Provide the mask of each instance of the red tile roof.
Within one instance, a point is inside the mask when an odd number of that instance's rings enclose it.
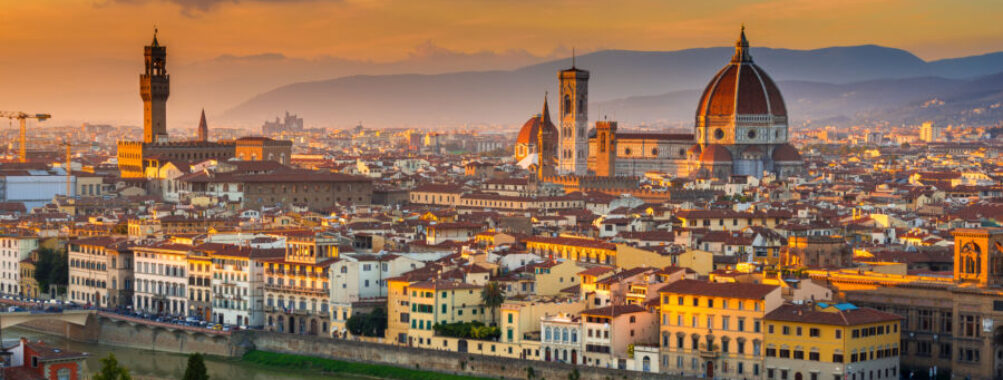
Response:
[[[702,296],[723,297],[749,299],[762,299],[780,287],[771,285],[740,283],[719,283],[696,280],[680,280],[662,287],[660,293],[670,293]]]

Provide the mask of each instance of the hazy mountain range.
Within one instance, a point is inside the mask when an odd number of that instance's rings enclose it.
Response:
[[[869,45],[808,50],[752,48],[753,59],[777,81],[786,99],[793,124],[804,122],[845,123],[884,119],[896,123],[933,118],[943,122],[993,122],[1001,117],[999,105],[1003,96],[1003,52],[927,62],[904,50]],[[558,71],[571,65],[570,59],[559,59],[510,70],[472,71],[431,74],[352,75],[334,79],[293,83],[259,94],[229,109],[218,118],[221,122],[254,126],[287,110],[302,115],[310,126],[349,126],[359,122],[371,126],[449,126],[508,125],[519,124],[540,109],[545,91],[553,103],[556,97]],[[661,52],[608,50],[577,56],[576,66],[590,71],[590,120],[604,115],[628,124],[690,125],[700,90],[729,59],[734,49],[721,47]]]

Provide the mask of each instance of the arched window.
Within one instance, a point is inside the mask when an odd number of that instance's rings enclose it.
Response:
[[[550,341],[552,337],[552,331],[550,327],[546,327],[545,330],[545,341]]]
[[[564,114],[566,115],[571,113],[572,104],[571,99],[569,95],[565,95],[564,100]]]

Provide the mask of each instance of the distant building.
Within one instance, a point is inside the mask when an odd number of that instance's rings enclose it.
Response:
[[[303,119],[294,114],[291,114],[286,110],[284,118],[275,117],[275,121],[266,121],[262,126],[262,133],[266,135],[273,134],[278,134],[284,132],[302,131],[304,128],[304,123]]]
[[[157,168],[168,161],[194,162],[211,159],[225,160],[236,157],[242,152],[251,160],[265,160],[265,154],[269,154],[287,164],[291,153],[291,142],[274,140],[267,138],[254,138],[212,142],[208,141],[209,132],[203,109],[198,128],[198,134],[195,140],[187,141],[169,141],[166,125],[166,101],[169,89],[169,77],[166,72],[166,47],[159,44],[155,33],[153,43],[145,49],[146,63],[145,72],[141,76],[141,95],[144,101],[144,138],[142,142],[135,141],[119,141],[117,145],[117,161],[122,178],[143,178],[148,168]],[[299,128],[302,129],[302,120],[292,116],[293,121],[298,119]],[[287,122],[291,119],[287,113]]]
[[[931,121],[928,121],[923,123],[920,130],[920,139],[925,142],[929,143],[941,141],[943,136],[943,127],[937,125]]]
[[[673,173],[677,176],[723,179],[733,176],[752,176],[760,178],[767,172],[783,177],[797,175],[804,164],[797,149],[789,143],[788,115],[784,99],[776,83],[752,59],[744,28],[736,43],[734,56],[708,83],[698,103],[693,134],[650,132],[631,132],[620,129],[615,121],[604,120],[592,126],[588,126],[588,71],[573,66],[559,73],[560,93],[554,169],[561,178],[537,171],[539,177],[546,182],[561,182],[569,176],[640,177],[649,172]],[[517,161],[530,156],[538,143],[534,128],[540,122],[534,117],[521,130],[515,146],[515,157]],[[551,140],[544,132],[544,145]]]

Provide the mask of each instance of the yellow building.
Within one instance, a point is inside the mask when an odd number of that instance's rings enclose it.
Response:
[[[564,260],[559,262],[550,262],[534,265],[534,294],[538,296],[550,296],[560,294],[562,290],[578,284],[578,273],[585,269],[576,262],[569,260]]]
[[[764,319],[766,324],[765,345],[765,379],[829,380],[899,379],[900,316],[868,308],[859,308],[851,304],[834,304],[818,303],[800,305],[786,304],[767,314]]]
[[[712,253],[692,250],[676,254],[638,248],[623,244],[616,244],[589,238],[564,236],[554,237],[535,236],[525,240],[526,247],[529,252],[551,259],[561,259],[575,261],[582,263],[611,265],[627,269],[639,267],[655,267],[680,266],[690,268],[702,274],[712,271],[713,261]]]
[[[409,345],[421,347],[432,348],[432,338],[435,334],[434,326],[440,324],[446,324],[458,322],[471,322],[478,321],[486,324],[491,322],[490,310],[482,305],[481,296],[483,286],[471,284],[453,280],[441,280],[435,279],[411,284],[408,288],[408,294],[410,309],[408,335]]]
[[[34,250],[29,255],[29,257],[19,262],[20,280],[20,291],[19,295],[24,297],[39,298],[40,286],[38,282],[35,278],[36,264],[38,261],[38,251]]]
[[[662,359],[661,372],[722,379],[743,379],[761,376],[764,328],[762,320],[767,313],[777,308],[783,303],[781,288],[777,286],[740,283],[718,283],[696,280],[683,279],[670,283],[661,289],[660,317],[660,340]]]

